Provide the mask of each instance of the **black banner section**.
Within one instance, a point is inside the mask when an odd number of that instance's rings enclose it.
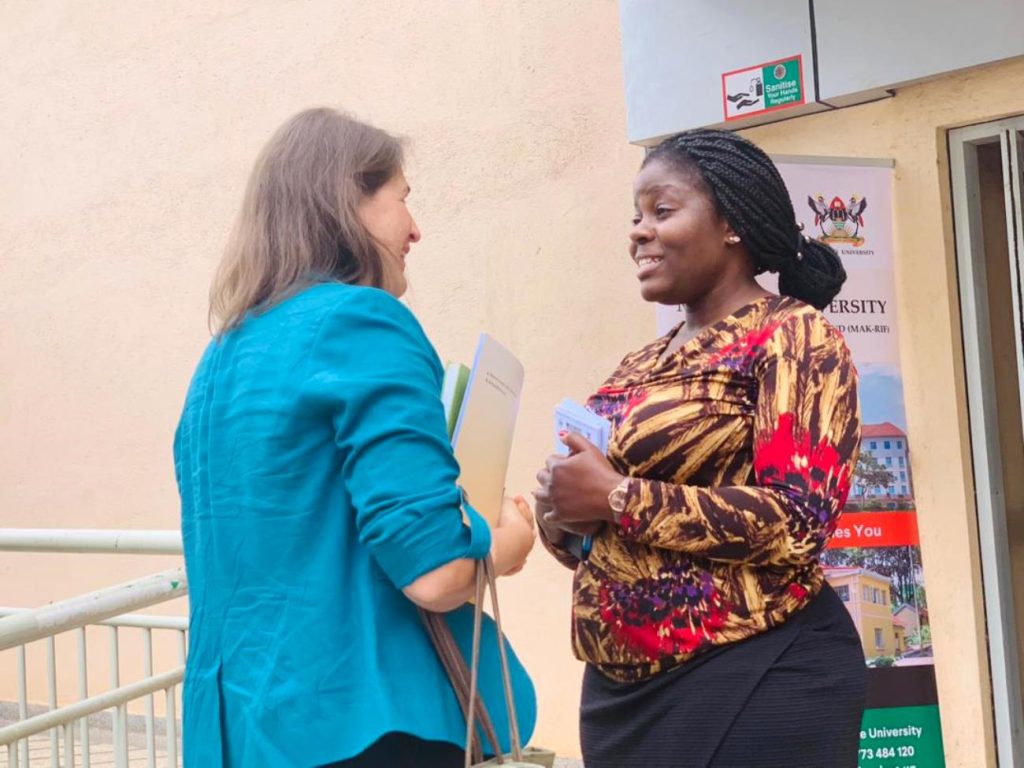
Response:
[[[938,701],[934,669],[932,665],[869,668],[867,704],[867,709],[937,705]]]

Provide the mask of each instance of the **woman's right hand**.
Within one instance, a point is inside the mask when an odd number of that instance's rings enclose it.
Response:
[[[583,536],[594,535],[602,529],[603,523],[596,522],[556,525],[548,521],[548,515],[553,509],[550,499],[551,470],[554,464],[560,461],[563,457],[552,455],[547,461],[545,465],[537,474],[536,478],[539,486],[533,493],[535,499],[536,519],[537,524],[542,534],[547,541],[556,546],[561,546],[567,533]]]
[[[513,499],[505,498],[495,527],[492,533],[493,543],[492,553],[496,571],[499,576],[513,575],[523,569],[528,555],[534,546],[536,537],[533,514],[527,502],[520,495]]]

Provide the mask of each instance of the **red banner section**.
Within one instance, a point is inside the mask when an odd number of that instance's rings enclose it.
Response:
[[[834,534],[826,548],[850,548],[908,546],[917,546],[919,541],[916,510],[902,510],[881,512],[846,512],[841,516]]]

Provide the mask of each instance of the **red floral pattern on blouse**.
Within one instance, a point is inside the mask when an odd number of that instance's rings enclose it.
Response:
[[[619,471],[631,477],[624,514],[595,537],[589,558],[581,563],[564,550],[544,542],[560,561],[574,569],[573,638],[575,654],[614,679],[625,682],[643,679],[680,664],[713,647],[747,638],[783,622],[820,591],[824,578],[817,558],[834,529],[848,494],[859,448],[860,423],[856,372],[842,337],[817,310],[791,298],[765,297],[706,329],[662,361],[671,333],[627,356],[587,404],[613,422],[609,458]]]

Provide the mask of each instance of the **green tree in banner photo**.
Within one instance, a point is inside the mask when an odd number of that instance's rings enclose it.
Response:
[[[860,496],[866,496],[868,491],[878,488],[886,488],[896,480],[894,474],[881,464],[870,451],[862,451],[858,459],[854,475],[854,481],[860,491]]]

